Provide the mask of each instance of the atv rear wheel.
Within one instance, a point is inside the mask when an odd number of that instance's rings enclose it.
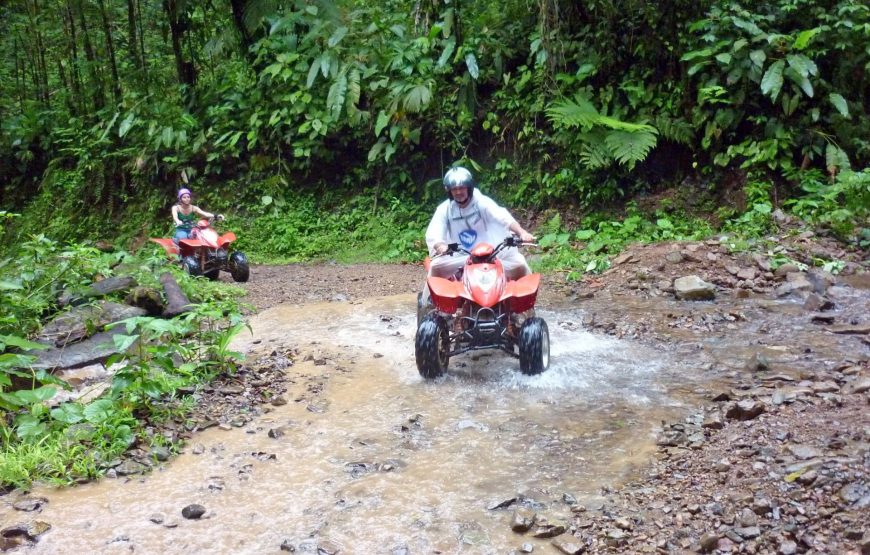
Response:
[[[530,375],[540,374],[548,368],[550,355],[549,334],[547,324],[543,319],[536,317],[527,319],[522,325],[519,336],[520,369],[523,374]]]
[[[450,348],[449,335],[445,319],[437,314],[429,314],[423,320],[418,327],[415,339],[415,349],[416,365],[421,376],[427,380],[432,380],[442,375],[446,371],[449,361],[449,352]]]
[[[239,282],[247,282],[249,278],[249,273],[250,273],[248,261],[244,253],[237,251],[231,254],[228,263],[231,275],[234,281]]]
[[[201,275],[201,268],[196,258],[192,256],[184,256],[181,261],[182,269],[191,276],[195,277]]]

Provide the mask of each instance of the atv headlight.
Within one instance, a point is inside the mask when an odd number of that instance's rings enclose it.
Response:
[[[497,278],[497,272],[493,269],[480,269],[474,272],[474,280],[479,288],[484,292],[488,292],[495,285]]]

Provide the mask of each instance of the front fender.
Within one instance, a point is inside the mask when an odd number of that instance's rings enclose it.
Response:
[[[166,254],[169,258],[174,259],[179,253],[179,248],[171,238],[150,238],[149,240],[161,246],[164,250]]]
[[[236,240],[236,235],[232,232],[228,232],[220,236],[218,243],[220,247],[221,247]]]
[[[540,286],[541,274],[536,273],[527,275],[519,279],[508,282],[501,300],[508,299],[511,311],[515,313],[522,313],[534,307],[536,301],[536,297]]]
[[[431,295],[433,303],[439,311],[451,314],[457,310],[464,293],[464,287],[461,282],[454,281],[439,277],[428,277],[427,282]]]

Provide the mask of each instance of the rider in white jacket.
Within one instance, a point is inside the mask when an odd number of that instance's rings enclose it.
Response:
[[[450,168],[444,177],[443,184],[449,198],[438,206],[426,231],[426,241],[432,258],[428,275],[447,277],[454,275],[465,263],[467,255],[456,253],[451,256],[434,256],[446,252],[448,243],[459,243],[465,250],[471,250],[477,243],[486,242],[494,246],[512,233],[518,236],[524,242],[532,242],[536,239],[519,224],[507,210],[485,195],[475,190],[472,174],[465,167]],[[530,273],[526,260],[516,247],[509,247],[498,253],[508,279],[517,279]]]

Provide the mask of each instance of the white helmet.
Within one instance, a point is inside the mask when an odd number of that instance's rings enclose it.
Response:
[[[474,180],[470,171],[464,167],[458,166],[448,170],[444,177],[443,182],[444,188],[448,196],[452,199],[452,189],[459,187],[466,187],[468,190],[468,197],[471,198],[474,190]]]

